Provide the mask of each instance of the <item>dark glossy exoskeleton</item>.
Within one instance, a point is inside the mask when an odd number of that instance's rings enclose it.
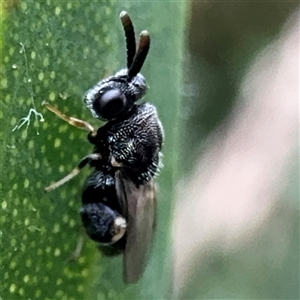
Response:
[[[136,51],[134,30],[131,20],[126,12],[122,12],[120,16],[126,36],[127,54],[127,68],[121,70],[114,75],[99,82],[85,94],[84,101],[94,117],[107,122],[105,125],[96,130],[87,122],[66,116],[51,105],[45,103],[47,108],[74,126],[90,131],[88,138],[89,142],[95,146],[92,154],[87,155],[71,173],[61,180],[46,188],[48,191],[56,188],[78,174],[79,170],[86,165],[90,165],[94,170],[85,181],[82,194],[82,207],[80,211],[82,223],[88,236],[93,240],[98,243],[100,250],[106,249],[105,253],[115,254],[120,252],[124,252],[124,279],[126,283],[134,283],[139,279],[144,270],[150,250],[154,232],[156,213],[156,190],[154,178],[161,164],[161,149],[163,141],[163,129],[157,115],[156,108],[148,102],[136,104],[145,95],[147,87],[145,78],[139,73],[147,56],[150,45],[150,38],[147,31],[141,31],[139,45]]]

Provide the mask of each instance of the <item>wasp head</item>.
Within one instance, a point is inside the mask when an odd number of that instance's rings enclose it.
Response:
[[[103,80],[97,83],[94,87],[87,91],[84,97],[84,101],[94,117],[108,121],[119,117],[125,114],[131,110],[135,102],[142,98],[146,92],[147,87],[145,78],[139,73],[143,65],[148,53],[150,45],[150,38],[147,31],[142,31],[140,35],[139,46],[136,52],[136,46],[134,29],[130,18],[126,12],[121,12],[120,17],[125,32],[127,52],[127,68],[121,70],[114,75]]]

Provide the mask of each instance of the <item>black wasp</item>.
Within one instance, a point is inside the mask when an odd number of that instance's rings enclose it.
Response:
[[[128,283],[134,283],[139,279],[144,270],[153,236],[156,216],[156,189],[154,179],[161,164],[161,149],[163,141],[163,129],[154,106],[149,103],[135,104],[145,95],[147,88],[145,78],[139,73],[147,56],[150,45],[150,38],[147,31],[141,31],[139,45],[136,50],[135,34],[131,19],[126,12],[121,12],[120,17],[125,32],[127,51],[127,68],[121,70],[114,75],[99,82],[85,94],[84,101],[93,116],[101,120],[107,121],[105,125],[96,130],[87,122],[65,115],[57,109],[46,102],[42,103],[52,112],[72,125],[89,131],[88,138],[89,142],[94,145],[94,151],[82,159],[76,168],[64,178],[46,188],[47,191],[53,190],[77,175],[82,167],[89,165],[94,169],[85,181],[82,193],[82,206],[80,213],[83,226],[88,236],[99,244],[99,249],[108,254],[124,253],[123,259],[124,281]]]

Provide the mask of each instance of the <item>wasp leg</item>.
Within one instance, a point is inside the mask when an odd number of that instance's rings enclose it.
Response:
[[[57,188],[70,180],[78,174],[80,170],[93,160],[97,160],[101,159],[101,155],[98,153],[93,153],[84,157],[79,163],[77,167],[72,170],[69,174],[60,180],[56,182],[45,188],[45,192],[46,190],[48,192]]]
[[[67,263],[71,261],[76,260],[78,259],[82,251],[84,239],[83,234],[84,234],[82,226],[77,240],[77,242],[76,247],[73,253],[67,258],[65,262]]]
[[[55,114],[57,116],[67,122],[71,125],[80,129],[86,130],[90,132],[91,132],[92,136],[96,136],[97,131],[94,128],[94,127],[87,122],[73,117],[70,117],[66,115],[60,111],[55,107],[49,104],[48,102],[44,101],[42,103],[43,107],[44,106],[49,110]]]

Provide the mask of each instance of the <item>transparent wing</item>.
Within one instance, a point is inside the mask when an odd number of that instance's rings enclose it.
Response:
[[[147,264],[153,240],[156,222],[156,186],[154,180],[152,180],[144,185],[142,185],[137,188],[135,184],[124,176],[120,170],[116,174],[116,181],[117,193],[124,215],[128,222],[126,242],[123,261],[123,274],[125,283],[129,284],[137,282],[139,280],[143,273]]]

